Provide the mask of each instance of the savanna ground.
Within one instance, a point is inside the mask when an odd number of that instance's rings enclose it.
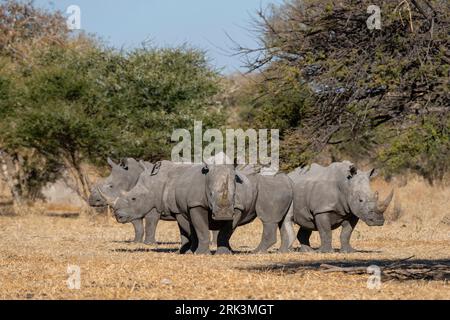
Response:
[[[240,228],[232,238],[232,245],[237,252],[232,256],[210,256],[178,255],[178,230],[175,223],[161,222],[157,232],[158,245],[150,246],[126,242],[133,236],[132,225],[119,225],[110,217],[100,216],[94,217],[83,214],[77,218],[50,217],[24,211],[13,217],[0,217],[0,299],[7,299],[450,299],[450,289],[447,281],[410,280],[406,281],[391,280],[382,282],[380,289],[369,289],[367,285],[369,274],[353,275],[342,273],[326,273],[319,269],[320,264],[324,263],[348,266],[359,265],[376,265],[383,266],[409,257],[409,263],[440,264],[450,268],[450,250],[449,187],[425,187],[423,182],[414,179],[405,186],[397,188],[396,199],[389,210],[388,217],[391,221],[384,226],[370,228],[360,222],[353,236],[352,243],[360,252],[351,254],[323,254],[294,252],[287,254],[278,254],[275,249],[267,255],[255,255],[248,252],[258,245],[261,233],[261,226],[259,222]],[[79,290],[70,290],[67,285],[69,264],[79,266],[81,271],[81,286]],[[380,182],[376,185],[384,196],[389,191],[385,184]],[[318,235],[314,234],[312,244],[318,246]],[[335,248],[339,247],[338,236],[335,232]]]

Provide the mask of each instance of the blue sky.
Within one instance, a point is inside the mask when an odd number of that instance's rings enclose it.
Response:
[[[34,0],[37,6],[64,11],[71,5],[78,5],[81,10],[81,28],[89,33],[95,33],[110,45],[119,48],[131,49],[142,44],[146,39],[150,39],[155,45],[164,46],[180,45],[186,42],[196,47],[207,50],[212,64],[219,68],[224,68],[224,73],[230,73],[239,70],[243,71],[239,57],[229,57],[229,49],[233,43],[227,38],[226,33],[239,43],[248,46],[254,46],[254,40],[246,29],[250,26],[251,16],[260,7],[265,7],[271,3],[280,3],[281,0],[123,0]]]

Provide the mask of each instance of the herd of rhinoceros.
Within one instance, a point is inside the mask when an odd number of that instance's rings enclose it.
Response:
[[[384,224],[384,213],[392,200],[393,190],[384,201],[379,201],[377,192],[372,192],[369,180],[375,176],[375,169],[368,172],[360,171],[349,161],[334,163],[326,167],[315,164],[304,168],[299,168],[289,174],[262,175],[255,165],[238,166],[223,164],[180,164],[169,161],[162,161],[154,164],[128,158],[119,165],[108,158],[108,162],[112,169],[110,176],[98,183],[92,189],[88,204],[94,207],[111,206],[118,223],[132,223],[135,229],[135,242],[155,243],[155,233],[158,220],[176,221],[180,230],[181,244],[180,253],[210,254],[210,231],[214,232],[217,244],[216,254],[226,254],[232,252],[229,241],[236,228],[248,224],[258,218],[263,222],[263,232],[261,242],[254,252],[263,253],[276,243],[278,227],[281,234],[281,243],[280,252],[286,252],[290,250],[295,239],[293,223],[300,225],[297,237],[301,245],[300,250],[304,252],[313,251],[309,241],[312,231],[319,231],[321,243],[319,252],[332,252],[332,230],[341,226],[341,252],[350,252],[354,251],[350,244],[350,237],[359,219],[363,220],[368,226],[379,226]]]

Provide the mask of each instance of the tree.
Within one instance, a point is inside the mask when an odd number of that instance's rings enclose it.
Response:
[[[447,0],[381,1],[382,21],[382,30],[369,30],[366,23],[370,15],[367,10],[372,1],[341,1],[337,3],[325,0],[291,0],[281,5],[258,11],[255,21],[255,28],[260,46],[256,48],[236,47],[237,51],[245,57],[250,72],[260,71],[261,88],[274,87],[256,100],[255,106],[269,115],[262,123],[282,121],[287,124],[284,147],[291,148],[300,136],[303,143],[301,153],[313,155],[330,148],[349,153],[353,156],[360,154],[381,161],[380,150],[389,149],[393,138],[402,139],[421,129],[424,122],[432,126],[439,136],[445,136],[449,130],[448,126],[450,99],[449,73],[450,67],[449,35],[450,21],[450,4]],[[447,151],[445,139],[438,139],[440,145],[433,148],[436,152]],[[285,150],[284,154],[288,157],[295,149]],[[306,157],[294,161],[311,161],[311,157]],[[287,114],[285,110],[298,110]],[[425,139],[417,142],[425,145]],[[421,140],[421,134],[414,136]],[[359,150],[354,149],[355,145],[360,146]]]
[[[31,63],[30,59],[33,52],[38,48],[47,46],[53,44],[64,44],[68,40],[69,32],[62,14],[58,12],[49,12],[38,8],[33,5],[33,1],[25,1],[5,0],[0,5],[0,55],[10,57],[17,61],[25,63]]]
[[[77,192],[86,199],[89,193],[89,182],[83,168],[82,163],[103,165],[108,155],[116,158],[133,157],[149,160],[159,160],[170,155],[172,130],[193,127],[194,120],[203,120],[205,127],[218,127],[222,125],[225,114],[215,104],[214,97],[220,91],[219,74],[209,65],[205,52],[186,46],[170,48],[147,47],[129,52],[122,52],[108,48],[94,38],[84,35],[69,37],[60,14],[37,10],[29,3],[10,1],[0,7],[0,15],[6,18],[6,23],[0,24],[0,30],[5,30],[6,35],[13,33],[15,37],[5,36],[0,38],[0,138],[0,145],[11,154],[20,154],[23,159],[23,192],[30,197],[36,196],[42,185],[60,177],[63,169],[70,170],[78,183]],[[51,26],[47,31],[39,26],[28,21],[42,21],[44,26]],[[41,39],[53,39],[48,42]]]

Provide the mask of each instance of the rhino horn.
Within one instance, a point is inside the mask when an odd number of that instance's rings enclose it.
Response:
[[[102,198],[104,198],[104,199],[108,205],[109,206],[113,208],[116,203],[117,199],[113,199],[113,198],[106,195],[102,192],[100,187],[97,188],[97,189]]]
[[[390,193],[382,203],[378,203],[377,209],[378,213],[383,214],[385,214],[384,213],[388,207],[393,198],[394,194],[394,190],[392,189]]]

